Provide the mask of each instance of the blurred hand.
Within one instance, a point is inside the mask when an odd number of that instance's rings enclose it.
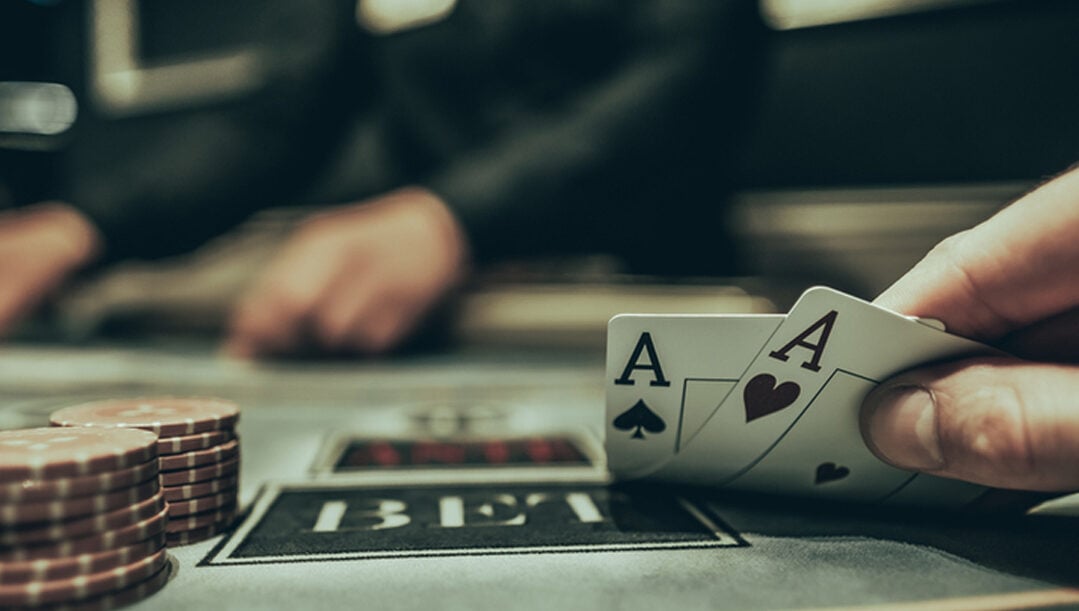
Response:
[[[100,238],[94,226],[80,213],[69,206],[58,203],[47,203],[0,213],[0,335],[8,334],[18,321],[28,314],[63,283],[70,275],[93,261],[100,247]]]
[[[283,354],[313,347],[330,352],[373,354],[386,351],[402,341],[442,297],[466,276],[467,244],[453,214],[436,195],[420,188],[407,188],[358,204],[344,207],[308,218],[287,242],[234,310],[225,350],[230,355],[242,358]]]
[[[865,400],[861,426],[868,445],[882,459],[900,467],[1002,488],[1049,491],[1079,489],[1079,367],[1073,365],[1079,358],[1079,170],[1074,170],[1032,192],[977,227],[946,239],[876,300],[877,304],[911,315],[941,319],[952,333],[993,343],[1029,359],[980,358],[906,372],[882,384]]]

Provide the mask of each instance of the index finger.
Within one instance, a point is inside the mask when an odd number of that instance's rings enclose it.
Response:
[[[1079,306],[1079,208],[1079,169],[1073,169],[1032,191],[978,226],[944,240],[921,261],[875,300],[877,304],[909,315],[941,319],[952,333],[979,339],[991,340]]]

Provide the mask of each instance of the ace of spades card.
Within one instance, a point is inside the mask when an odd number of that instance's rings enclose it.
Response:
[[[816,287],[805,292],[782,323],[757,349],[735,387],[702,422],[698,430],[684,431],[679,454],[653,474],[654,478],[759,491],[880,502],[910,483],[915,475],[883,464],[866,448],[858,427],[861,402],[874,386],[899,372],[924,363],[992,352],[990,348],[828,288]],[[907,495],[906,502],[919,502]]]
[[[629,315],[615,316],[609,323],[606,373],[607,406],[606,443],[609,470],[618,478],[631,479],[643,477],[661,466],[678,452],[682,431],[696,429],[702,423],[698,419],[720,403],[735,386],[760,345],[774,332],[783,319],[782,315]]]

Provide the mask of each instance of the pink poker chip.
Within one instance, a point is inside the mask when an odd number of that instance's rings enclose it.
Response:
[[[30,479],[0,484],[0,498],[6,503],[27,503],[60,500],[104,493],[132,486],[158,476],[159,463],[156,458],[133,467],[83,476],[42,479]]]
[[[137,430],[80,428],[76,429],[38,428],[0,431],[0,483],[67,477],[80,477],[129,468],[157,458],[157,436],[149,432]]]
[[[226,430],[222,431],[214,431],[186,436],[166,437],[158,438],[158,451],[161,456],[178,454],[205,449],[224,444],[235,438],[234,432]]]
[[[164,531],[147,539],[127,546],[104,551],[84,553],[71,556],[22,561],[0,561],[0,584],[13,584],[54,580],[101,572],[127,564],[152,554],[164,547],[166,539]]]
[[[91,574],[45,581],[29,582],[24,584],[0,585],[0,604],[7,605],[32,606],[80,601],[110,592],[126,589],[151,578],[163,569],[168,561],[166,549],[162,548],[155,552],[126,565]]]
[[[239,408],[235,403],[213,398],[147,397],[143,398],[106,400],[82,404],[61,409],[52,414],[50,420],[54,426],[73,427],[129,428],[151,431],[162,437],[187,436],[213,431],[232,430],[239,417]]]
[[[238,456],[221,462],[196,468],[171,471],[161,471],[159,475],[162,486],[171,487],[183,486],[234,475],[239,471],[239,465],[240,461]]]
[[[93,553],[125,547],[153,537],[165,531],[168,518],[168,509],[164,506],[158,513],[148,518],[129,525],[78,537],[38,544],[6,546],[0,548],[0,562],[20,562],[69,557],[80,554]]]
[[[237,456],[239,452],[239,441],[234,439],[227,443],[202,450],[198,450],[179,454],[163,456],[159,458],[161,470],[166,471],[185,469],[193,469],[201,466],[223,462]]]

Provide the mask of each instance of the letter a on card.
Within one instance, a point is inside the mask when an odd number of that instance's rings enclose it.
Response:
[[[661,364],[654,345],[650,332],[642,332],[632,353],[620,377],[613,382],[619,385],[634,385],[636,381],[632,379],[633,372],[638,370],[651,371],[654,377],[649,385],[654,386],[668,387],[671,383],[664,376]],[[648,361],[643,366],[640,362],[643,352],[647,352]]]

